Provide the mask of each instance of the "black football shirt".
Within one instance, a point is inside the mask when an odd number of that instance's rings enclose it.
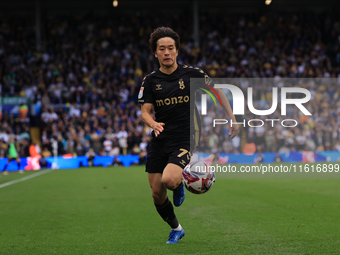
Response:
[[[190,143],[190,124],[193,125],[190,120],[200,123],[197,108],[195,107],[195,116],[190,116],[190,102],[194,105],[195,100],[190,100],[190,89],[195,89],[194,86],[190,87],[190,78],[206,78],[208,77],[201,69],[179,64],[177,69],[169,75],[161,72],[160,70],[156,70],[145,77],[141,86],[138,97],[138,102],[142,104],[145,103],[150,103],[154,105],[156,122],[162,122],[165,124],[163,132],[162,131],[157,138],[152,131],[152,142],[164,146],[172,146],[177,145],[180,143]],[[194,126],[201,126],[199,124]]]

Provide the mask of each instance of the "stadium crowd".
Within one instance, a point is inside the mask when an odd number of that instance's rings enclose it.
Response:
[[[258,128],[244,127],[236,138],[230,141],[223,127],[214,130],[207,128],[203,129],[201,149],[206,148],[210,152],[242,152],[246,144],[254,143],[257,151],[272,152],[340,150],[340,24],[338,16],[324,13],[317,14],[297,12],[291,13],[248,14],[244,15],[234,14],[226,15],[222,13],[211,15],[203,12],[200,16],[200,38],[199,47],[195,47],[192,37],[191,15],[147,15],[137,14],[100,17],[92,15],[56,16],[45,17],[42,27],[42,52],[35,51],[34,20],[30,18],[0,19],[0,80],[2,96],[19,96],[30,98],[34,104],[41,106],[40,124],[41,134],[41,152],[45,157],[53,155],[53,142],[58,143],[58,154],[87,155],[93,151],[97,155],[137,154],[144,158],[151,130],[143,124],[137,98],[140,85],[145,75],[158,68],[157,60],[151,55],[148,44],[149,36],[153,29],[161,25],[172,27],[181,37],[178,63],[199,67],[211,77],[246,78],[272,78],[278,82],[283,78],[333,78],[331,83],[308,82],[299,85],[311,91],[312,100],[305,106],[312,112],[312,116],[301,116],[298,110],[289,112],[289,117],[300,121],[295,128],[285,128],[279,125],[273,128],[268,125]],[[30,144],[29,124],[4,111],[0,125],[0,157],[4,157],[10,136],[17,137],[17,148],[21,156],[25,156],[24,147]],[[271,104],[271,89],[264,84],[253,86],[254,102],[267,102],[261,106],[267,110]],[[207,123],[218,115],[212,106],[202,121]],[[239,85],[245,93],[248,85],[245,81]],[[279,118],[278,109],[271,117]],[[249,114],[246,119],[255,119]]]

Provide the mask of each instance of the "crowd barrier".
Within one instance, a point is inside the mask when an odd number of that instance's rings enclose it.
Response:
[[[282,162],[288,162],[292,163],[299,162],[326,162],[324,161],[333,162],[340,161],[340,151],[325,151],[323,152],[304,152],[284,153],[278,154],[281,158]],[[222,153],[217,155],[205,153],[194,153],[192,161],[202,160],[210,164],[214,163],[227,164],[225,163],[250,164],[255,163],[259,155],[256,153],[251,155],[241,154],[232,154]],[[46,168],[52,168],[65,169],[78,168],[82,166],[87,167],[89,166],[88,157],[84,156],[72,157],[64,157],[60,156],[58,157],[47,157],[46,160],[47,163]],[[139,164],[139,159],[138,155],[119,155],[114,162],[115,156],[96,156],[93,161],[93,166],[100,166],[107,167],[115,164],[113,163],[119,161],[123,166],[128,167],[132,164]],[[21,158],[20,169],[29,170],[36,170],[40,169],[39,161],[39,158]],[[262,162],[265,163],[273,163],[277,153],[263,153]],[[7,171],[18,171],[17,161],[11,161],[7,167]],[[7,158],[0,158],[0,171],[4,170],[4,168],[8,160]]]

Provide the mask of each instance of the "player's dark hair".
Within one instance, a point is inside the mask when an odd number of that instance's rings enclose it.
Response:
[[[172,29],[168,27],[159,27],[151,34],[149,42],[150,44],[150,48],[152,52],[152,54],[155,54],[157,47],[157,41],[162,38],[167,37],[174,39],[175,43],[176,50],[180,49],[179,48],[180,42],[180,38],[178,34]]]

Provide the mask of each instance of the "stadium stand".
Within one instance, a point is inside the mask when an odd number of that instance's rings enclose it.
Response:
[[[189,29],[192,20],[185,15],[174,16],[164,15],[154,16],[139,14],[109,16],[83,15],[57,15],[44,18],[42,33],[42,52],[35,51],[33,18],[2,19],[0,30],[0,81],[2,98],[19,97],[28,99],[34,107],[37,117],[28,118],[32,110],[24,107],[19,109],[19,115],[10,114],[11,108],[2,110],[0,126],[0,157],[5,158],[9,137],[15,136],[17,150],[21,157],[26,157],[24,147],[39,133],[35,128],[40,127],[41,139],[33,141],[38,153],[47,158],[53,156],[53,144],[57,144],[58,155],[85,156],[92,147],[96,156],[108,156],[104,161],[94,160],[95,164],[112,164],[114,158],[126,165],[131,163],[119,160],[119,155],[136,155],[132,158],[144,157],[151,130],[144,126],[136,99],[143,77],[158,67],[156,59],[152,56],[148,47],[149,36],[155,27],[162,25],[171,26],[180,34],[182,43],[178,60],[184,64],[200,67],[212,77],[245,78],[337,78],[337,84],[303,84],[312,94],[312,99],[308,104],[315,114],[301,117],[296,111],[291,115],[300,121],[297,127],[288,129],[279,128],[255,130],[251,128],[245,128],[234,141],[229,141],[224,130],[220,129],[216,139],[211,139],[208,129],[203,132],[202,147],[211,149],[208,153],[241,153],[245,144],[255,143],[262,152],[281,153],[311,151],[317,152],[328,151],[340,152],[340,24],[338,16],[324,13],[282,12],[273,12],[268,14],[251,13],[242,15],[217,13],[212,16],[205,13],[201,14],[200,46],[195,48]],[[267,102],[271,100],[266,88],[260,85],[254,88],[258,101]],[[34,122],[34,133],[29,131]]]

